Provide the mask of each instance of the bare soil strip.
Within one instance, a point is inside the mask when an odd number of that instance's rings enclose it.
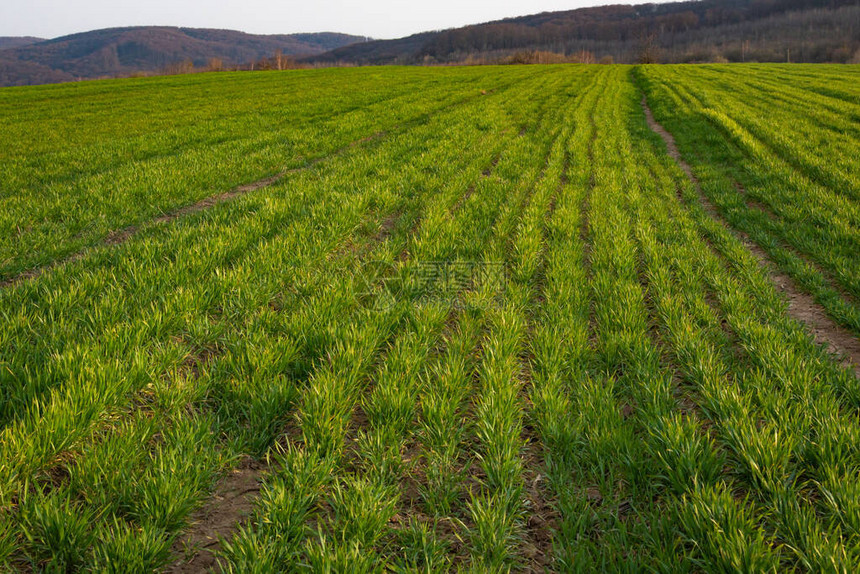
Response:
[[[523,463],[523,476],[528,516],[523,527],[522,556],[525,562],[522,572],[540,574],[549,571],[553,557],[553,533],[557,530],[559,515],[557,503],[552,494],[544,473],[545,452],[538,432],[528,412],[524,418],[522,435],[524,447],[521,456]],[[569,175],[571,160],[569,150],[565,147],[563,165],[558,184],[551,197],[543,219],[544,223],[542,230],[544,244],[535,276],[535,293],[526,327],[526,341],[532,341],[537,321],[538,310],[546,301],[547,243],[549,231],[548,227],[555,214],[558,199],[569,182]],[[523,404],[528,406],[529,412],[533,407],[530,396],[534,390],[533,370],[535,362],[534,352],[529,344],[520,359],[523,363],[523,385],[520,393]]]
[[[596,121],[594,116],[596,107],[590,113],[591,136],[588,146],[588,167],[591,171],[588,183],[584,192],[580,207],[580,221],[579,238],[582,245],[582,263],[585,273],[586,281],[586,290],[588,298],[588,317],[587,336],[589,349],[597,349],[596,337],[597,333],[594,296],[592,288],[592,246],[593,240],[591,227],[592,198],[597,182],[594,168],[595,164],[595,143],[597,139]]]
[[[788,299],[788,312],[791,317],[806,325],[817,343],[828,345],[833,352],[846,359],[846,366],[852,366],[856,375],[860,378],[860,342],[852,333],[841,327],[829,317],[824,309],[814,301],[812,296],[800,290],[790,277],[778,270],[761,247],[751,241],[745,235],[729,226],[706,196],[690,165],[684,161],[671,134],[657,122],[644,97],[641,102],[649,127],[663,139],[666,144],[669,155],[674,159],[694,185],[705,212],[726,227],[739,235],[747,248],[767,270],[774,284]]]
[[[193,204],[185,206],[142,223],[111,232],[102,240],[64,258],[36,268],[25,271],[13,277],[0,282],[0,289],[11,287],[26,281],[34,279],[53,269],[82,259],[87,253],[96,248],[119,245],[127,241],[137,234],[145,227],[155,224],[164,224],[192,214],[200,212],[244,195],[272,185],[293,174],[310,169],[322,162],[338,156],[356,147],[384,137],[388,132],[378,132],[354,142],[325,156],[316,158],[308,162],[303,166],[280,172],[272,176],[239,186],[226,192],[204,198]]]
[[[468,201],[475,192],[480,179],[485,179],[491,176],[498,164],[505,149],[501,149],[494,157],[490,164],[482,170],[480,178],[472,183],[467,190],[465,194],[460,197],[455,205],[451,207],[449,212],[452,217],[460,211],[465,203]]]
[[[388,135],[390,131],[379,131],[349,144],[327,155],[313,159],[304,166],[283,171],[272,176],[238,187],[226,192],[205,198],[193,204],[183,207],[140,224],[113,231],[100,241],[68,256],[38,267],[24,271],[15,276],[0,281],[0,289],[11,287],[36,278],[53,269],[80,260],[92,249],[122,244],[134,236],[145,226],[155,223],[168,223],[184,216],[202,211],[249,193],[272,185],[292,174],[312,168],[318,164],[341,155],[355,148],[382,138]],[[495,90],[483,91],[480,95],[467,98],[443,109],[449,109],[468,102],[483,95],[492,94]],[[420,117],[393,127],[391,132],[419,123]],[[498,163],[499,157],[496,157],[490,170]],[[490,176],[485,170],[484,178]]]
[[[174,543],[174,555],[184,556],[165,569],[169,574],[186,574],[207,572],[217,566],[216,552],[220,549],[221,539],[230,539],[237,526],[251,514],[253,502],[260,490],[261,465],[247,457],[219,483],[213,496],[202,508],[192,515],[189,528],[184,536]]]
[[[185,216],[205,210],[243,195],[271,185],[284,178],[289,174],[306,169],[322,160],[318,159],[305,167],[282,172],[274,176],[235,188],[227,192],[205,198],[195,203],[157,217],[139,225],[133,225],[110,233],[101,241],[85,248],[63,259],[24,272],[0,283],[0,288],[10,287],[28,280],[34,279],[55,268],[81,260],[87,253],[96,248],[120,245],[124,243],[140,232],[142,228],[153,224],[168,223]]]
[[[165,571],[169,574],[187,574],[209,572],[218,566],[216,553],[220,548],[220,539],[229,541],[251,513],[255,501],[259,494],[263,472],[271,468],[246,456],[234,470],[218,484],[215,492],[192,517],[190,527],[173,547],[173,555],[182,556]],[[371,245],[385,241],[393,234],[398,221],[403,215],[403,210],[398,210],[386,217],[381,223],[380,230],[370,238],[365,250],[369,250]],[[368,424],[366,416],[359,406],[354,414],[350,438],[345,442],[352,444],[359,428],[366,428]],[[295,444],[302,433],[291,422],[284,432]],[[414,235],[420,226],[421,218],[417,217],[408,235]],[[357,246],[352,246],[353,255],[363,250]],[[405,247],[399,259],[405,258],[407,254]],[[356,453],[348,453],[348,458],[354,458]]]
[[[857,299],[854,295],[850,294],[829,271],[825,269],[808,255],[799,249],[790,244],[785,239],[779,239],[780,246],[788,251],[814,270],[823,277],[827,285],[841,296],[845,300],[852,303],[856,303]],[[764,214],[767,218],[777,224],[780,218],[770,207],[752,198],[744,187],[740,182],[734,181],[735,187],[738,193],[743,199],[748,209],[752,211],[758,211]]]
[[[549,491],[550,487],[542,470],[545,456],[538,433],[526,419],[524,423],[523,437],[525,445],[521,454],[523,465],[524,495],[526,502],[526,517],[523,527],[523,539],[521,543],[521,556],[524,562],[522,572],[529,574],[542,574],[550,570],[554,555],[553,542],[553,534],[557,529],[560,515],[557,509],[558,502]]]

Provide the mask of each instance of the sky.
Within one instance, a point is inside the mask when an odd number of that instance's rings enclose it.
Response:
[[[150,25],[164,25],[238,30],[258,34],[277,34],[330,31],[380,38],[396,38],[419,32],[441,29],[546,11],[564,10],[609,3],[635,3],[630,0],[432,0],[413,1],[397,0],[280,0],[19,0],[0,0],[0,36],[31,36],[50,38],[107,27]]]

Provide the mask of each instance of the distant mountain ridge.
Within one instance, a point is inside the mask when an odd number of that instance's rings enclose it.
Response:
[[[0,37],[0,50],[20,47],[36,43],[44,40],[43,38],[29,37]]]
[[[860,0],[694,0],[659,4],[613,5],[531,15],[436,32],[420,34],[396,40],[382,40],[338,48],[324,54],[305,58],[309,62],[333,64],[418,64],[511,61],[527,52],[545,51],[589,61],[609,60],[626,63],[645,61],[670,62],[724,61],[751,61],[860,62]]]
[[[156,72],[188,62],[199,68],[217,60],[226,67],[239,66],[280,53],[286,56],[305,56],[319,54],[346,45],[365,40],[361,37],[334,33],[319,33],[280,35],[254,35],[236,31],[169,27],[131,27],[98,30],[47,40],[32,38],[0,38],[0,86],[50,83],[92,78],[125,76],[137,73]]]
[[[140,27],[103,29],[45,41],[37,38],[0,38],[0,86],[40,84],[156,72],[220,66],[231,68],[267,59],[269,64],[276,53],[296,58],[300,63],[318,65],[517,63],[564,61],[631,63],[642,62],[821,62],[860,63],[860,0],[691,0],[659,4],[613,5],[537,14],[440,31],[426,32],[398,39],[369,41],[363,37],[332,33],[278,35],[254,35],[236,31],[170,27]]]

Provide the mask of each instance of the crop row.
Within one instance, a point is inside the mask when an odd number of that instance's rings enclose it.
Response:
[[[737,68],[757,75],[746,83],[721,68],[556,66],[525,69],[328,71],[295,74],[296,94],[305,83],[333,102],[294,102],[308,122],[277,133],[299,140],[353,112],[356,123],[306,144],[325,159],[289,173],[273,185],[167,222],[117,216],[105,229],[143,221],[140,232],[121,244],[97,247],[41,276],[0,290],[0,563],[37,570],[151,572],[210,550],[184,546],[190,524],[221,504],[211,493],[249,458],[263,468],[249,516],[216,546],[220,569],[231,572],[312,571],[853,571],[860,562],[860,381],[787,312],[786,302],[738,231],[751,237],[796,278],[800,263],[817,283],[803,283],[842,324],[853,328],[849,274],[856,254],[840,251],[843,276],[818,244],[853,237],[851,188],[856,166],[845,164],[822,177],[809,147],[785,158],[791,141],[756,119],[756,110],[797,111],[799,130],[851,130],[852,70],[766,67]],[[271,85],[281,74],[225,78],[225,86],[247,99],[234,102],[237,140],[262,143],[240,126],[286,88]],[[672,130],[703,188],[730,226],[704,208],[696,187],[645,122],[641,88],[661,121]],[[208,78],[157,80],[191,101]],[[126,168],[113,152],[105,151],[81,180]],[[338,73],[381,90],[374,95],[340,95]],[[79,104],[109,105],[113,97],[94,82]],[[764,93],[759,103],[721,95],[733,85]],[[205,129],[186,142],[190,154],[214,148]],[[120,101],[144,96],[136,82],[119,83]],[[250,157],[243,181],[271,172]],[[803,227],[815,245],[794,244],[790,230]],[[140,124],[135,135],[157,147],[155,132]],[[61,178],[71,197],[78,177],[71,167]],[[809,93],[821,106],[806,112],[799,102]],[[834,157],[846,157],[852,144],[832,145]],[[120,139],[121,131],[106,120],[99,129]],[[175,150],[164,153],[180,165],[191,157]],[[299,157],[272,147],[280,164]],[[786,213],[794,204],[807,215],[793,221]],[[812,215],[830,221],[830,231],[811,223]],[[780,94],[772,89],[787,78],[795,80]],[[174,206],[200,198],[176,194]],[[210,177],[228,168],[214,161]]]
[[[845,93],[814,89],[816,82],[793,82],[793,73],[778,67],[725,69],[717,66],[686,70],[672,67],[640,69],[637,74],[657,117],[676,136],[682,152],[689,160],[705,192],[732,225],[746,234],[841,324],[860,334],[860,234],[860,178],[856,158],[859,152],[856,123],[860,108],[847,87]],[[803,68],[809,76],[818,77],[818,86],[830,85],[831,71]]]
[[[423,71],[357,75],[349,71],[320,74],[273,75],[248,81],[242,77],[174,79],[117,85],[118,94],[96,83],[45,90],[39,101],[30,103],[31,91],[6,91],[0,103],[6,135],[0,153],[0,282],[27,270],[49,264],[93,245],[115,232],[237,186],[296,168],[383,133],[407,129],[446,109],[462,104],[490,90],[504,88],[535,74],[531,72],[516,73],[453,71],[431,79]],[[342,90],[343,82],[355,82],[354,89]],[[63,121],[57,120],[57,106],[63,107]]]
[[[439,224],[473,185],[488,185],[482,173],[512,140],[531,141],[527,130],[540,92],[555,89],[563,76],[553,75],[510,90],[503,89],[428,118],[427,122],[382,139],[371,148],[356,148],[261,192],[165,226],[155,226],[126,244],[97,251],[42,278],[4,291],[3,374],[2,501],[15,521],[4,520],[5,551],[38,564],[118,566],[128,559],[146,571],[166,561],[172,542],[191,510],[201,502],[216,476],[241,451],[260,456],[277,440],[306,387],[325,386],[324,366],[348,364],[357,371],[336,370],[336,393],[351,392],[342,377],[353,371],[355,384],[362,383],[361,360],[368,361],[406,318],[403,306],[382,315],[360,308],[356,296],[365,261],[397,261],[415,224],[434,223],[418,244],[439,251],[482,242],[483,226],[446,229]],[[309,436],[323,435],[337,420],[337,410],[303,422],[302,429]],[[492,214],[492,205],[474,205],[475,193],[456,212],[479,218]],[[519,165],[503,165],[508,178],[519,177]],[[62,539],[53,538],[54,527],[64,528]]]

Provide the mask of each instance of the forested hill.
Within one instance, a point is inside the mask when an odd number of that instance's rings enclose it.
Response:
[[[38,84],[149,73],[252,67],[257,61],[271,67],[274,56],[296,59],[305,65],[426,64],[475,63],[602,62],[817,62],[860,63],[860,0],[702,0],[659,4],[614,5],[538,14],[441,31],[427,32],[395,40],[367,41],[361,37],[331,33],[258,36],[235,31],[168,27],[139,27],[98,30],[49,40],[34,38],[0,38],[0,86]]]
[[[0,43],[0,85],[16,85],[50,83],[102,77],[113,77],[140,73],[163,71],[172,67],[179,71],[216,65],[227,67],[243,65],[280,53],[286,56],[313,55],[362,40],[360,37],[331,33],[281,35],[253,35],[235,31],[168,27],[134,27],[98,30],[49,40],[5,38]]]
[[[551,60],[553,54],[584,61],[613,61],[631,63],[642,61],[673,62],[744,61],[848,62],[860,58],[860,0],[701,0],[660,4],[615,5],[545,13],[413,36],[398,40],[372,42],[340,48],[307,60],[317,62],[363,64],[401,63],[405,64],[528,60],[537,57]]]
[[[0,37],[0,50],[20,47],[43,41],[44,39],[32,37]]]

